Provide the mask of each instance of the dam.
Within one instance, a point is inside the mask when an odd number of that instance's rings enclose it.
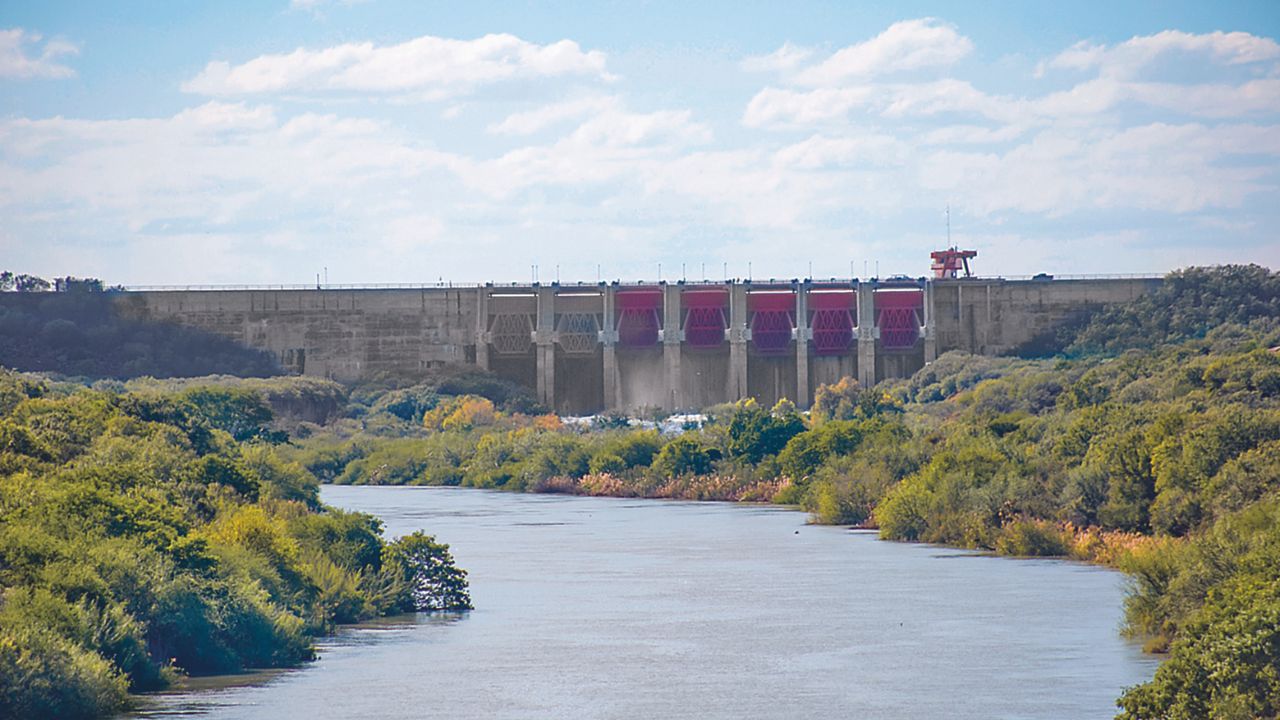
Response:
[[[419,377],[448,366],[471,365],[528,386],[546,406],[563,415],[646,408],[689,409],[751,397],[769,405],[784,397],[807,408],[817,387],[851,375],[865,385],[910,375],[945,351],[958,350],[987,355],[1008,354],[1082,314],[1106,305],[1128,302],[1160,286],[1157,276],[1058,277],[1042,275],[1029,278],[935,277],[931,278],[687,281],[390,286],[322,286],[138,288],[115,294],[117,312],[142,321],[180,322],[274,354],[286,371],[350,382],[383,377]]]

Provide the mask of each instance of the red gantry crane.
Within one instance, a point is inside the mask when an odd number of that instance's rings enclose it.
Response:
[[[960,277],[972,277],[968,261],[978,255],[976,250],[959,250],[955,245],[945,250],[931,252],[932,263],[931,268],[934,279],[954,279]],[[960,271],[963,271],[963,276],[959,275]]]

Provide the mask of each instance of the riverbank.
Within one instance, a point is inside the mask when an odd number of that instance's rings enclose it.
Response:
[[[128,693],[164,688],[182,676],[223,674],[251,667],[290,667],[314,658],[312,639],[342,623],[414,610],[470,608],[465,572],[455,565],[447,547],[420,532],[385,541],[376,519],[323,507],[315,477],[279,456],[269,408],[257,393],[225,385],[192,385],[179,390],[116,391],[42,380],[0,369],[0,676],[0,717],[99,718],[124,707]]]
[[[1239,705],[1265,717],[1276,702],[1267,673],[1280,657],[1259,657],[1231,644],[1236,621],[1248,621],[1264,637],[1273,637],[1267,618],[1280,616],[1280,351],[1280,276],[1260,268],[1225,267],[1174,273],[1156,296],[1100,314],[1055,341],[1067,356],[1047,359],[944,355],[911,378],[864,388],[849,379],[816,389],[814,407],[807,415],[784,401],[769,409],[749,401],[705,409],[706,422],[672,436],[630,427],[625,418],[602,417],[590,426],[525,413],[478,395],[443,396],[431,388],[404,388],[391,401],[371,400],[347,421],[304,441],[296,459],[317,474],[339,484],[418,484],[643,497],[768,501],[802,507],[820,524],[874,524],[885,539],[928,542],[1018,556],[1073,557],[1121,568],[1133,578],[1124,631],[1156,651],[1169,650],[1171,661],[1154,683],[1126,694],[1126,718],[1159,718],[1172,706],[1192,716]],[[1211,673],[1222,661],[1248,670],[1229,678]],[[1221,677],[1222,683],[1202,692],[1207,677]]]
[[[341,717],[413,718],[650,717],[765,720],[834,715],[899,720],[924,716],[982,720],[1005,713],[1032,720],[1110,717],[1121,688],[1150,679],[1157,662],[1115,634],[1124,579],[1114,572],[1075,563],[1042,560],[1021,562],[918,544],[881,543],[868,533],[805,524],[804,516],[784,508],[752,503],[736,504],[474,491],[465,488],[323,486],[324,503],[378,516],[391,537],[425,526],[449,540],[459,563],[468,568],[476,610],[454,623],[428,619],[413,627],[337,641],[318,662],[262,687],[174,702],[192,716],[210,720],[256,720],[292,714],[322,720]]]
[[[1096,526],[1077,527],[1070,523],[1038,520],[1019,520],[1007,525],[990,550],[1000,555],[1015,557],[1060,557],[1093,563],[1121,570],[1130,558],[1160,551],[1176,539],[1139,533],[1104,529]],[[608,474],[588,474],[579,478],[556,476],[534,483],[526,492],[594,497],[766,503],[804,511],[800,506],[780,504],[774,499],[793,494],[794,483],[786,478],[743,484],[728,476],[699,476],[669,479],[657,485],[638,485]],[[847,524],[849,528],[880,532],[871,514],[863,522]],[[953,544],[943,543],[952,547],[975,548]]]
[[[533,492],[762,501],[803,508],[818,523],[874,525],[886,539],[935,543],[1019,556],[1073,556],[1120,567],[1134,579],[1125,604],[1125,632],[1171,654],[1155,681],[1125,694],[1126,718],[1280,713],[1271,670],[1280,660],[1280,543],[1280,310],[1280,275],[1251,265],[1174,272],[1155,294],[1062,328],[1045,345],[1060,355],[1050,359],[944,355],[912,377],[865,388],[850,379],[818,387],[811,412],[784,401],[767,408],[751,400],[706,409],[704,422],[664,435],[613,415],[574,423],[541,412],[526,388],[495,376],[447,371],[429,382],[344,389],[323,381],[198,379],[96,383],[92,389],[60,383],[50,397],[31,395],[28,378],[0,394],[9,415],[0,419],[0,475],[22,532],[0,537],[0,567],[22,569],[16,582],[50,594],[4,600],[3,611],[47,626],[70,616],[39,647],[86,677],[107,678],[106,697],[129,671],[93,660],[97,606],[79,608],[79,600],[116,592],[102,577],[119,578],[113,558],[154,551],[158,570],[194,581],[233,587],[231,609],[260,619],[250,645],[271,634],[303,640],[286,646],[303,653],[309,629],[337,616],[377,608],[382,588],[355,558],[383,558],[376,542],[357,544],[339,558],[323,551],[327,530],[310,527],[312,515],[377,536],[364,519],[335,517],[314,506],[314,484],[459,486]],[[160,678],[166,653],[148,648],[119,657]],[[328,408],[310,418],[274,419],[265,404],[274,387],[282,408]],[[179,619],[170,635],[218,628],[201,610]],[[146,631],[122,623],[135,651]],[[1258,653],[1236,642],[1243,635],[1261,639]],[[151,602],[125,612],[150,620]],[[98,540],[128,536],[123,550]],[[32,643],[26,634],[0,651]],[[1221,665],[1239,669],[1228,677],[1212,670]]]

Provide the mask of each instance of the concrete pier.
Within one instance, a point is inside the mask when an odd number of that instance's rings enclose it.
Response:
[[[798,287],[796,297],[795,328],[796,372],[796,392],[793,402],[799,407],[809,407],[809,384],[810,348],[812,337],[809,331],[807,298],[811,287],[810,282],[806,281]]]
[[[664,409],[671,411],[679,409],[683,406],[681,397],[682,379],[681,346],[683,339],[680,295],[682,287],[674,285],[663,285],[664,307],[661,343],[663,359],[665,392]]]
[[[616,308],[615,296],[616,288],[606,285],[602,288],[603,318],[603,329],[601,334],[603,385],[603,409],[607,411],[617,410],[620,406],[618,371],[616,348],[617,337],[615,316]]]
[[[725,397],[725,401],[736,401],[747,397],[747,343],[748,339],[746,289],[743,285],[735,283],[731,288],[729,296],[730,300],[729,346],[730,352],[728,382]]]
[[[537,313],[535,337],[536,355],[536,375],[537,381],[536,390],[539,401],[549,407],[555,407],[555,293],[552,287],[540,287],[536,289],[537,301]]]
[[[857,288],[857,334],[858,380],[861,385],[868,387],[876,383],[876,345],[877,337],[874,307],[874,285],[867,283],[860,283]]]

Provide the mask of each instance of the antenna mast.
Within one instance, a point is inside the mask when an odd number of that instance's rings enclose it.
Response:
[[[959,250],[957,246],[952,244],[950,217],[950,206],[948,202],[945,207],[947,249],[930,253],[932,262],[931,267],[934,279],[955,279],[961,276],[959,271],[963,270],[963,277],[967,278],[972,276],[968,260],[977,256],[977,250]]]

